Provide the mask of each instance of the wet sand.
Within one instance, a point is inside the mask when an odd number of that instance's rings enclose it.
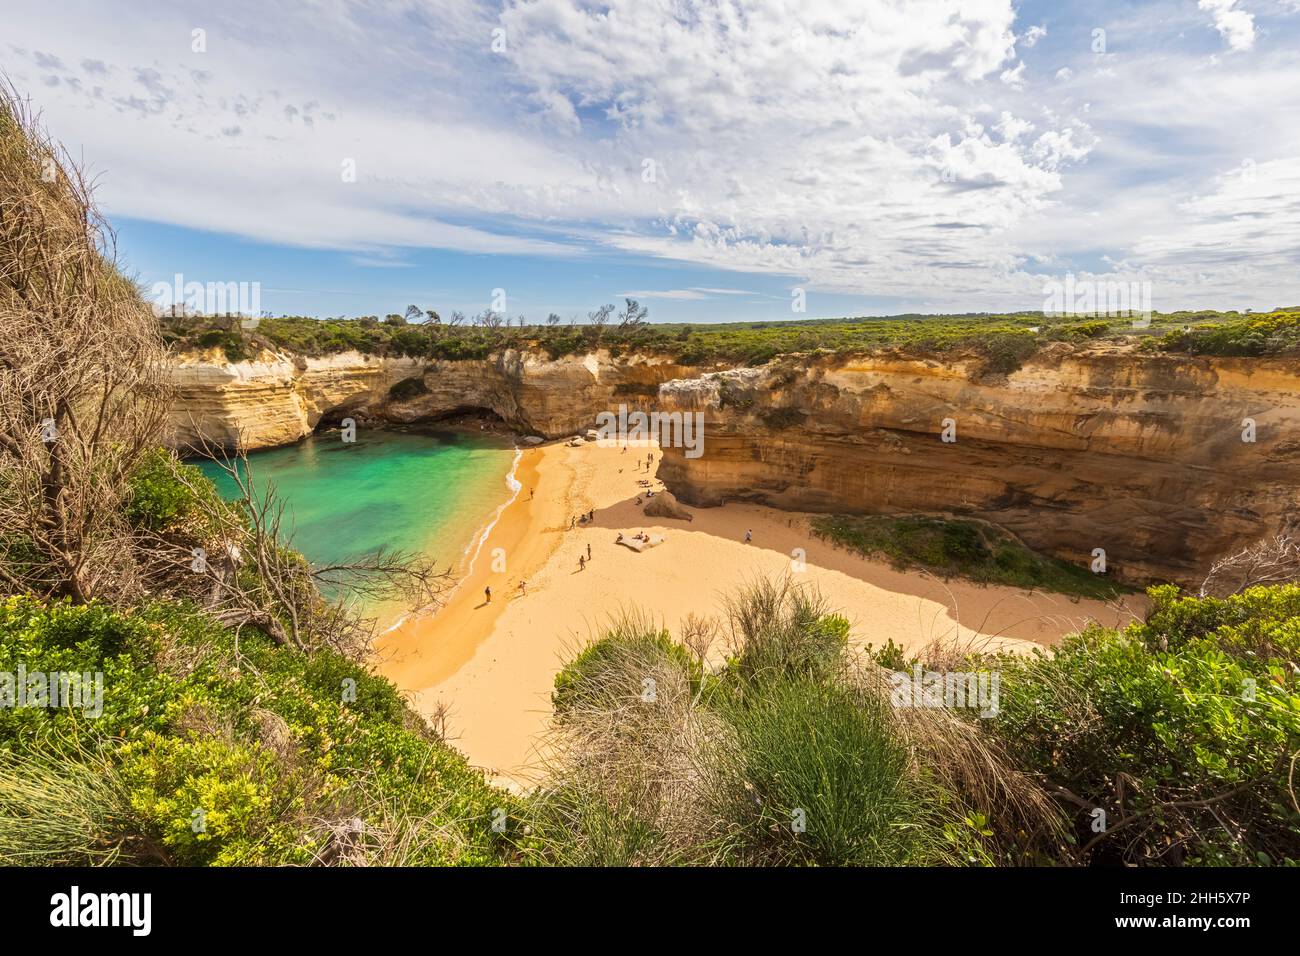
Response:
[[[659,459],[657,448],[571,447],[561,443],[524,449],[515,475],[523,489],[501,513],[466,576],[434,614],[408,619],[376,641],[377,666],[427,715],[444,703],[453,744],[504,785],[526,786],[536,779],[536,739],[548,724],[553,678],[565,661],[623,609],[642,609],[674,632],[689,613],[722,620],[722,597],[759,574],[791,574],[795,581],[816,587],[852,624],[851,640],[880,646],[891,640],[912,652],[938,641],[991,650],[1049,646],[1093,619],[1110,627],[1142,614],[1146,599],[1135,595],[1115,604],[934,578],[867,559],[810,536],[807,516],[754,505],[729,504],[721,508],[691,509],[693,522],[645,517],[635,502],[642,478],[662,487],[644,467],[647,452]],[[615,543],[617,534],[644,531],[665,536],[665,543],[639,554]],[[572,517],[594,509],[593,523],[570,528]],[[577,560],[591,547],[591,559],[582,571]],[[753,531],[753,543],[744,543],[746,529]]]

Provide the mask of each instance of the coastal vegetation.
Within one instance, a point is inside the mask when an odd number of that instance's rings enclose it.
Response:
[[[814,516],[811,527],[815,535],[862,555],[886,560],[899,569],[922,569],[944,578],[958,577],[982,583],[1044,590],[1104,600],[1118,596],[1124,589],[1109,580],[1075,564],[1036,553],[1005,531],[983,522],[925,516],[834,516]]]
[[[1300,585],[1263,586],[1224,598],[1187,596],[1171,585],[1151,589],[1153,609],[1147,620],[1121,630],[1090,628],[1051,653],[988,655],[938,645],[911,659],[893,645],[863,652],[848,646],[834,617],[815,595],[782,581],[760,580],[732,598],[723,625],[694,621],[677,642],[644,619],[621,620],[558,675],[557,688],[569,702],[551,733],[551,785],[529,803],[537,842],[528,852],[548,863],[626,864],[1269,865],[1300,865],[1300,818],[1294,770],[1300,746]],[[946,698],[896,700],[896,680],[915,673],[942,680],[949,674],[998,676],[994,700],[955,706]],[[709,667],[709,649],[721,631],[731,645],[723,663]]]
[[[512,324],[491,313],[446,322],[429,318],[418,324],[396,324],[369,318],[319,318],[300,316],[262,318],[255,329],[242,328],[238,317],[163,316],[164,339],[176,350],[220,348],[231,362],[249,358],[265,347],[300,355],[317,356],[353,350],[366,354],[396,355],[433,360],[482,359],[503,349],[534,349],[555,358],[596,349],[663,355],[683,364],[761,365],[781,355],[819,353],[842,355],[887,350],[926,356],[981,356],[989,372],[1013,372],[1028,357],[1051,343],[1126,343],[1156,353],[1234,356],[1294,355],[1300,350],[1300,308],[1261,313],[1199,311],[1152,314],[1149,325],[1137,327],[1131,317],[1053,317],[1037,312],[1006,314],[921,315],[691,325],[637,321],[601,325],[575,319],[567,324],[528,324],[521,318]]]
[[[324,598],[321,586],[353,594],[401,596],[421,604],[436,598],[446,575],[419,556],[383,551],[321,568],[286,546],[281,526],[285,504],[232,464],[238,496],[225,502],[202,474],[159,447],[169,394],[160,371],[165,349],[152,310],[112,261],[112,239],[76,166],[47,138],[16,95],[0,96],[0,452],[0,781],[0,863],[266,864],[341,863],[489,863],[511,859],[512,797],[489,786],[395,691],[363,665],[372,629],[354,604]]]

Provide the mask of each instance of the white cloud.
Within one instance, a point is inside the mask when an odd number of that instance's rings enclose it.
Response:
[[[1230,50],[1236,52],[1251,50],[1255,41],[1255,31],[1253,15],[1237,7],[1237,0],[1199,0],[1198,8],[1211,13],[1213,26],[1226,41]]]
[[[1016,89],[1022,89],[1024,85],[1025,62],[1021,61],[1012,69],[1004,70],[1000,75],[1000,81]]]
[[[674,289],[672,290],[646,290],[621,292],[616,295],[621,298],[644,299],[684,300],[702,300],[710,297],[704,293],[693,289]]]
[[[1032,25],[1020,36],[1019,41],[1027,47],[1033,48],[1039,40],[1047,35],[1048,31],[1045,25]]]

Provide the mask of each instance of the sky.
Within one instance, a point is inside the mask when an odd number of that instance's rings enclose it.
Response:
[[[0,71],[42,112],[45,125],[96,178],[98,200],[116,228],[119,264],[145,286],[183,281],[257,284],[261,309],[276,314],[381,315],[407,307],[570,319],[630,295],[649,307],[651,321],[741,321],[835,316],[1042,309],[1050,282],[1147,282],[1153,308],[1266,309],[1300,304],[1300,0],[1176,0],[1014,3],[1007,0],[609,0],[303,0],[2,0]]]

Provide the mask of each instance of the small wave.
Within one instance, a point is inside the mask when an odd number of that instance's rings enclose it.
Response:
[[[522,456],[522,449],[516,444],[514,457],[506,479],[506,483],[511,492],[510,497],[497,508],[480,533],[471,539],[462,553],[463,557],[474,551],[463,574],[441,603],[445,604],[459,589],[463,582],[471,576],[476,561],[484,544],[503,513],[517,498],[522,488],[522,484],[517,477],[517,472]],[[422,616],[433,608],[433,605],[403,614],[383,632],[388,633],[401,627],[409,618]]]
[[[481,552],[482,547],[503,513],[517,498],[522,488],[522,484],[517,477],[517,470],[522,457],[522,449],[516,445],[515,453],[510,470],[506,477],[506,482],[511,491],[510,497],[496,509],[492,517],[476,540],[466,547],[465,554],[469,553],[471,546],[474,551],[462,579],[467,578],[472,574],[475,562]]]

